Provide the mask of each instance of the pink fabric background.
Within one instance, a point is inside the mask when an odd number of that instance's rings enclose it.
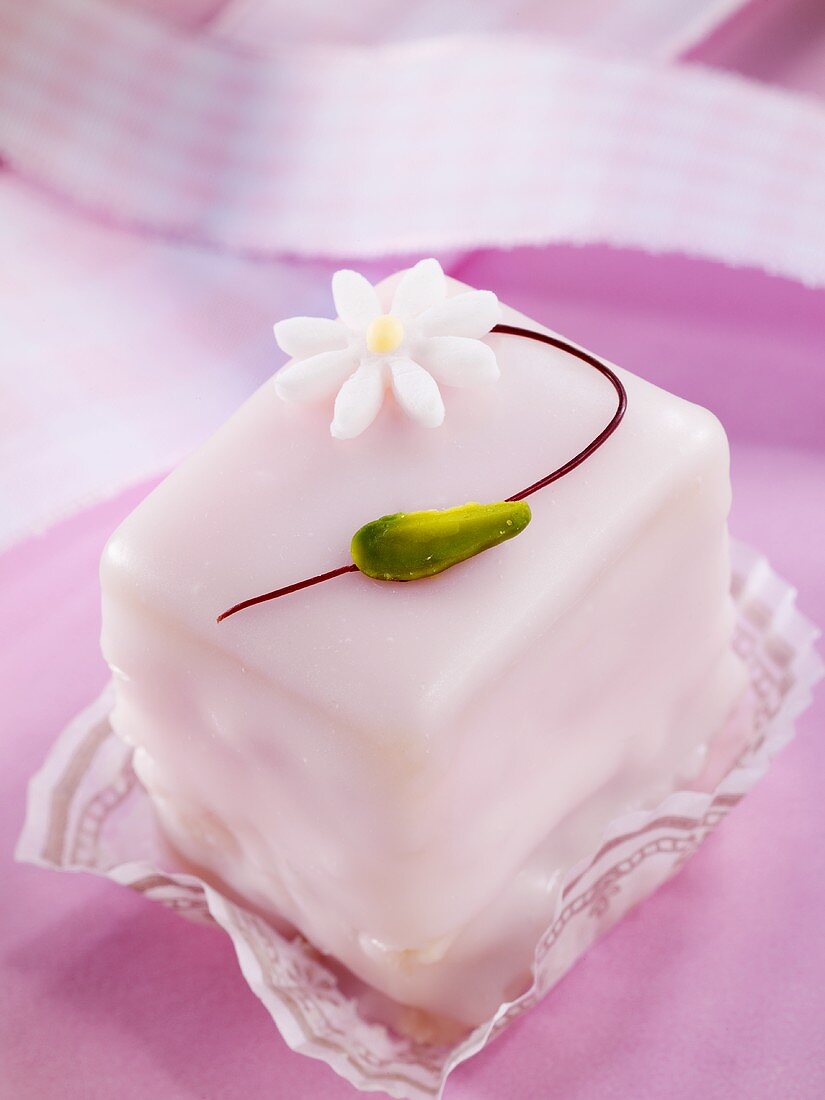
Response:
[[[107,533],[144,493],[145,485],[84,512],[0,555],[0,902],[0,1096],[40,1100],[341,1098],[355,1094],[326,1067],[289,1052],[239,974],[227,940],[108,884],[12,864],[11,853],[22,822],[26,780],[41,762],[56,732],[97,693],[107,676],[98,651],[97,559]],[[821,693],[795,741],[756,790],[681,874],[599,944],[542,1004],[449,1080],[446,1100],[552,1096],[569,1100],[816,1099],[825,1095],[825,941],[820,933],[825,901],[825,701]],[[274,257],[254,264],[234,255],[112,230],[59,201],[61,180],[36,189],[8,170],[0,173],[0,220],[5,215],[0,305],[12,303],[4,325],[15,354],[0,361],[0,443],[30,417],[29,459],[3,481],[0,526],[7,538],[78,502],[52,481],[65,453],[90,466],[64,479],[95,497],[105,491],[97,456],[122,445],[112,484],[147,475],[152,442],[170,460],[169,437],[188,448],[275,365],[266,331],[278,313],[326,311],[331,263]],[[801,609],[825,624],[825,366],[825,293],[750,270],[590,245],[476,252],[442,258],[452,274],[480,286],[621,364],[715,410],[728,427],[733,447],[734,534],[764,550],[779,571],[799,584]],[[493,0],[471,5],[480,30],[525,30],[641,58],[679,55],[817,99],[825,95],[825,10],[820,0],[671,0],[668,11],[702,12],[700,20],[742,8],[704,41],[689,20],[675,36],[649,14],[665,1],[595,0],[519,5],[517,23]],[[294,5],[275,0],[131,0],[130,7],[245,46],[280,33],[285,42],[311,41],[326,27],[321,4]],[[415,37],[446,5],[414,5],[383,36]],[[348,4],[330,31],[348,41],[374,41],[374,22],[359,34]],[[199,408],[183,440],[169,429],[194,393]],[[133,395],[131,419],[106,415],[123,390]],[[390,260],[361,265],[373,276],[399,266]],[[609,7],[622,36],[593,17]],[[460,10],[454,25],[430,26],[433,32],[465,29]],[[381,11],[380,0],[364,0],[359,12]]]
[[[97,557],[107,532],[144,492],[140,488],[69,521],[0,557],[4,631],[0,640],[0,692],[6,702],[0,782],[0,951],[0,1081],[3,1095],[74,1100],[284,1097],[306,1100],[354,1095],[328,1068],[289,1052],[239,975],[227,940],[105,883],[11,864],[9,857],[22,820],[25,779],[40,763],[56,730],[97,692],[107,675],[98,652]],[[820,1098],[825,1092],[821,1028],[825,1013],[825,943],[820,930],[825,901],[825,745],[821,739],[825,709],[821,698],[801,724],[800,735],[753,794],[675,880],[621,924],[541,1005],[450,1080],[447,1100],[550,1096],[575,1099]],[[824,295],[768,276],[692,261],[589,248],[475,254],[466,259],[460,274],[647,376],[711,406],[724,418],[732,435],[735,493],[734,532],[767,552],[776,568],[799,583],[801,607],[825,623],[825,573],[822,569],[825,393],[821,356],[825,328]]]

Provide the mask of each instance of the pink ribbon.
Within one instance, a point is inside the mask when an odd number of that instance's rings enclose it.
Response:
[[[814,103],[706,69],[620,60],[519,36],[451,38],[376,48],[302,47],[271,58],[248,56],[211,38],[187,36],[106,3],[32,0],[0,8],[0,143],[12,168],[116,222],[249,253],[345,256],[547,242],[604,242],[656,251],[679,251],[794,277],[814,286],[825,284],[825,113]]]

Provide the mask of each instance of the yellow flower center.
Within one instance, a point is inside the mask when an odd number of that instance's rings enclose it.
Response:
[[[402,324],[394,315],[388,314],[375,318],[369,325],[366,335],[366,344],[369,351],[378,354],[386,354],[395,351],[403,341],[404,335],[404,329]]]

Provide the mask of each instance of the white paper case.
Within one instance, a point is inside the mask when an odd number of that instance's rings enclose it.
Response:
[[[217,923],[232,939],[245,980],[268,1009],[284,1040],[296,1051],[323,1060],[360,1090],[383,1090],[398,1098],[439,1097],[449,1073],[539,1000],[603,932],[674,873],[765,772],[773,756],[794,736],[793,721],[808,704],[823,667],[812,646],[818,632],[794,607],[795,591],[773,572],[765,560],[744,547],[734,545],[732,589],[737,611],[734,647],[748,665],[755,704],[754,740],[712,793],[675,792],[653,810],[626,815],[607,826],[599,849],[568,872],[553,921],[536,947],[533,986],[452,1047],[442,1048],[420,1044],[361,1019],[356,1000],[341,993],[335,976],[300,935],[288,940],[260,918],[227,898],[195,876],[172,868],[155,826],[152,808],[131,767],[131,750],[114,735],[108,721],[112,695],[108,690],[61,734],[30,786],[26,822],[17,847],[17,858],[61,870],[84,870],[110,878],[197,920]]]

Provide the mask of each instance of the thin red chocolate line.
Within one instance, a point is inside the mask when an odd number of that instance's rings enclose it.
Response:
[[[584,462],[605,443],[618,427],[626,412],[627,398],[625,387],[613,370],[599,359],[576,347],[559,337],[551,336],[517,326],[501,324],[495,326],[490,332],[523,337],[535,340],[568,353],[594,368],[610,381],[618,396],[617,409],[607,426],[584,448],[571,459],[539,480],[506,499],[509,503],[523,500],[571,472]],[[218,623],[238,612],[258,604],[279,598],[348,573],[358,571],[358,566],[350,564],[243,601],[222,612],[217,618]]]
[[[327,572],[261,595],[242,601],[221,613],[215,621],[219,623],[230,616],[245,609],[298,591],[326,581],[350,572],[359,571],[355,564],[350,564]]]
[[[586,352],[573,346],[561,338],[532,331],[516,326],[501,324],[494,327],[491,332],[526,337],[569,353],[597,370],[612,383],[618,397],[618,403],[616,411],[608,424],[590,443],[571,459],[547,475],[512,496],[506,498],[508,502],[523,500],[576,469],[601,447],[616,430],[624,416],[627,405],[627,395],[624,385],[612,369],[600,360]]]

